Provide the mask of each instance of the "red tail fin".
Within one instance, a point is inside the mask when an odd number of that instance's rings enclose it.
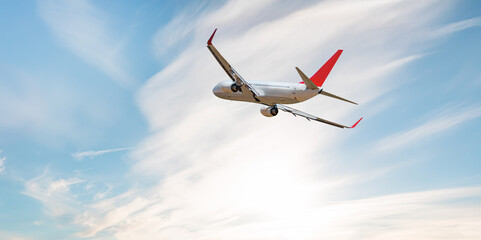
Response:
[[[321,87],[335,64],[343,51],[344,50],[338,50],[319,70],[310,78],[312,82],[316,84],[319,87]]]

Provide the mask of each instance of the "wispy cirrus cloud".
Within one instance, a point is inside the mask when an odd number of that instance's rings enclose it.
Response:
[[[0,228],[0,239],[18,240],[33,240],[36,238],[25,236],[23,236],[23,234],[12,233],[3,231]]]
[[[404,239],[408,237],[423,239],[443,239],[447,236],[458,239],[478,239],[481,233],[472,230],[480,227],[481,217],[476,213],[478,202],[456,204],[456,201],[464,201],[481,196],[480,187],[455,188],[387,195],[377,197],[353,200],[321,202],[314,205],[303,204],[285,206],[285,199],[276,199],[282,202],[274,201],[260,212],[254,208],[268,195],[252,196],[252,202],[248,198],[231,199],[228,192],[224,192],[219,196],[207,191],[203,192],[194,199],[187,200],[194,189],[181,187],[178,191],[171,189],[172,199],[160,199],[154,194],[143,193],[141,197],[134,193],[97,203],[89,209],[90,214],[77,218],[77,223],[89,226],[89,230],[77,233],[77,237],[92,237],[103,231],[115,230],[114,236],[118,239],[132,239],[139,236],[145,239],[154,239],[160,237],[168,238],[173,236],[184,239],[210,239],[214,238],[245,239],[316,239],[320,236],[339,239],[351,239],[361,236],[371,239]],[[228,206],[224,204],[227,199],[237,201]],[[124,204],[126,197],[138,196]],[[174,197],[178,203],[172,206]],[[180,194],[185,190],[189,192],[185,194]]]
[[[42,203],[45,212],[47,216],[61,219],[67,224],[71,224],[75,222],[77,218],[81,217],[85,210],[90,209],[89,204],[101,201],[111,194],[114,188],[111,184],[100,181],[88,176],[82,176],[81,172],[76,172],[67,176],[62,176],[58,173],[46,168],[42,174],[24,182],[25,189],[21,193],[37,200]],[[41,224],[46,224],[42,221],[37,221]]]
[[[454,33],[455,32],[464,30],[469,28],[476,27],[480,27],[481,25],[481,17],[476,17],[457,22],[451,23],[440,28],[432,32],[430,36],[435,37],[443,36]]]
[[[299,81],[293,66],[299,66],[306,72],[314,72],[337,48],[345,48],[345,53],[325,87],[367,104],[393,88],[393,80],[386,78],[418,58],[423,54],[410,52],[412,46],[428,49],[430,45],[423,37],[437,17],[447,11],[448,4],[442,1],[325,1],[299,6],[286,5],[284,1],[251,2],[229,1],[221,8],[208,12],[191,22],[186,17],[167,26],[172,29],[181,29],[187,23],[188,32],[181,31],[177,36],[187,36],[193,40],[173,62],[147,82],[139,93],[138,102],[154,131],[131,155],[133,162],[131,176],[141,183],[113,197],[97,199],[92,203],[82,205],[74,223],[84,228],[74,236],[90,238],[106,235],[116,239],[317,239],[322,238],[349,239],[357,238],[384,239],[443,239],[447,235],[451,239],[478,239],[479,217],[473,213],[480,208],[473,204],[458,204],[457,201],[468,201],[481,195],[479,187],[432,190],[367,197],[348,198],[336,191],[353,187],[352,177],[334,173],[327,176],[327,165],[337,164],[333,155],[346,150],[339,147],[343,137],[355,132],[341,132],[331,127],[294,118],[285,114],[272,119],[263,118],[257,111],[259,106],[218,100],[211,93],[211,88],[219,80],[228,78],[203,45],[215,27],[220,27],[214,44],[246,79]],[[299,108],[332,119],[351,119],[352,108],[330,104],[320,99],[298,105]],[[285,15],[257,16],[266,11],[284,11]],[[363,172],[366,176],[383,175],[376,170]],[[244,16],[253,16],[246,21]]]
[[[432,137],[436,134],[450,129],[468,121],[474,119],[481,117],[481,107],[473,107],[461,109],[457,108],[444,110],[439,113],[434,115],[433,119],[430,120],[416,127],[392,135],[380,140],[377,144],[376,150],[384,152],[402,149],[403,147],[417,143],[421,140]]]
[[[0,155],[0,170],[0,174],[4,172],[5,170],[5,162],[7,158],[4,156],[2,156]],[[4,151],[0,150],[0,154],[3,152]]]
[[[311,124],[282,114],[274,119],[266,119],[256,113],[258,107],[242,103],[222,102],[211,96],[211,86],[226,76],[206,49],[200,48],[198,42],[205,42],[215,27],[220,27],[214,44],[246,79],[285,80],[299,79],[293,66],[300,66],[307,72],[314,71],[339,47],[345,48],[345,55],[325,86],[364,102],[372,101],[394,87],[387,77],[424,54],[407,51],[413,44],[422,44],[424,33],[434,19],[424,18],[426,9],[434,13],[443,13],[443,4],[435,0],[414,4],[402,1],[326,1],[301,8],[292,7],[287,14],[274,16],[263,22],[254,17],[244,22],[216,16],[244,16],[267,9],[276,12],[285,6],[276,1],[253,4],[246,8],[231,6],[242,5],[241,1],[233,1],[187,25],[192,32],[182,34],[194,40],[178,58],[146,83],[139,95],[139,103],[155,133],[144,141],[132,155],[134,161],[133,174],[161,182],[153,187],[133,189],[117,197],[101,201],[90,206],[88,214],[78,218],[76,223],[89,228],[76,236],[92,237],[114,229],[113,235],[119,239],[173,237],[185,239],[317,239],[321,236],[339,239],[351,239],[363,234],[374,239],[389,236],[395,240],[410,236],[440,238],[425,228],[415,228],[408,221],[421,225],[430,222],[444,234],[462,238],[456,231],[470,232],[477,219],[472,213],[473,207],[453,205],[440,207],[437,203],[480,195],[478,188],[465,188],[390,195],[337,202],[331,199],[336,189],[347,188],[354,183],[349,176],[336,175],[327,177],[322,174],[341,138],[338,129]],[[348,116],[352,109],[324,104],[322,114],[336,120]],[[454,230],[443,227],[446,222],[440,219],[451,217],[469,227]],[[425,221],[417,221],[420,212],[426,209],[432,210]],[[315,109],[319,103],[314,100],[298,108]],[[414,40],[406,44],[402,37],[408,34]],[[396,232],[383,225],[383,221],[389,222]],[[343,86],[357,86],[349,90]],[[128,219],[130,223],[124,223],[120,219]],[[366,176],[374,173],[367,170]]]
[[[92,150],[88,151],[80,152],[76,152],[71,154],[73,158],[74,158],[79,161],[81,161],[85,158],[91,158],[95,157],[109,153],[117,152],[122,151],[128,151],[133,149],[131,148],[116,148],[114,149],[109,149],[93,151]]]
[[[3,173],[5,170],[5,165],[6,157],[0,157],[0,173]]]
[[[50,171],[47,168],[41,175],[29,180],[25,184],[25,189],[22,194],[24,194],[38,200],[44,205],[47,212],[50,216],[61,217],[71,214],[79,213],[79,204],[75,199],[70,191],[71,186],[84,182],[85,180],[76,177],[66,178],[57,178],[53,177]]]
[[[73,1],[37,1],[39,14],[60,40],[64,44],[76,55],[86,62],[104,72],[119,84],[125,87],[131,85],[134,80],[126,70],[127,64],[121,54],[121,46],[122,42],[115,39],[115,37],[109,34],[110,30],[107,24],[108,20],[106,13],[97,8],[87,0]]]

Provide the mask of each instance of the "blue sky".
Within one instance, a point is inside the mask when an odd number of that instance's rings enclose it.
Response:
[[[0,20],[0,149],[0,239],[320,239],[481,239],[481,97],[481,3],[477,1],[295,1],[272,0],[262,1],[149,1],[139,3],[128,1],[1,1]],[[358,107],[321,97],[293,106],[299,109],[333,121],[349,124],[361,116],[365,118],[354,130],[342,130],[282,113],[272,119],[260,115],[258,105],[219,100],[211,93],[212,86],[228,78],[206,48],[205,42],[215,28],[219,28],[213,43],[244,78],[269,81],[300,81],[294,67],[299,67],[308,75],[314,73],[338,48],[344,51],[324,86],[329,91],[360,103]]]

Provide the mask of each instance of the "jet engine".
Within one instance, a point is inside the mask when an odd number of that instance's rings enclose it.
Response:
[[[271,106],[263,106],[265,107],[261,107],[260,111],[262,115],[266,116],[267,117],[272,117],[277,115],[279,110],[278,109],[278,108]]]
[[[222,91],[226,93],[232,93],[240,91],[240,86],[239,86],[234,83],[229,82],[225,81],[227,82],[222,82],[220,85]]]

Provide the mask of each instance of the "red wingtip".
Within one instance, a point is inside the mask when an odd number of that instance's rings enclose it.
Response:
[[[339,49],[320,69],[310,78],[318,87],[322,87],[323,84],[330,72],[340,56],[342,54],[343,50]]]
[[[360,118],[351,128],[355,128],[357,126],[355,125],[359,125],[357,124],[364,118]]]
[[[208,45],[212,45],[212,40],[217,30],[217,28],[216,28],[213,33],[209,39],[207,43]]]

